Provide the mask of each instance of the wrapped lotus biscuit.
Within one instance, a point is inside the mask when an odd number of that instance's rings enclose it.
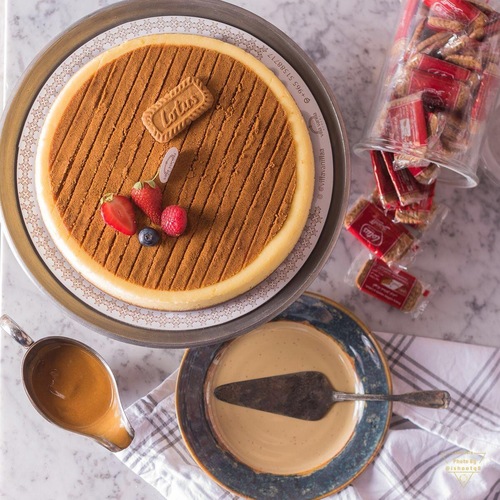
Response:
[[[430,164],[429,166],[425,167],[410,165],[407,167],[409,172],[411,173],[417,182],[424,185],[428,185],[434,183],[438,177],[439,173],[439,167],[434,164]]]
[[[500,90],[500,0],[419,0],[402,0],[401,18],[390,54],[390,61],[380,79],[377,94],[361,140],[354,148],[355,153],[377,150],[395,154],[394,166],[396,170],[410,166],[426,167],[433,165],[439,167],[441,181],[459,186],[472,187],[478,183],[477,171],[485,128]]]
[[[466,27],[466,23],[458,20],[446,19],[441,18],[436,16],[429,16],[427,22],[428,27],[434,30],[455,33],[459,33],[463,32]]]
[[[452,79],[447,76],[442,76],[436,73],[415,69],[410,72],[407,90],[409,94],[422,92],[422,99],[427,106],[444,109],[452,111],[459,111],[463,110],[469,97],[469,92],[466,84],[459,80]]]
[[[402,270],[396,271],[379,259],[371,257],[360,266],[355,279],[356,287],[363,292],[401,311],[417,316],[422,313],[428,303],[431,291],[430,287],[411,274]]]
[[[436,203],[435,198],[435,194],[436,182],[421,187],[423,193],[425,193],[425,198],[418,202],[405,206],[400,206],[395,209],[392,215],[392,220],[400,224],[404,224],[411,227],[414,233],[416,231],[420,234],[442,224],[449,211],[448,207],[441,203]]]
[[[425,0],[425,2],[429,7],[429,17],[435,17],[445,20],[463,23],[464,29],[474,30],[486,24],[488,17],[478,8],[472,3],[466,0]]]
[[[422,190],[425,194],[425,198],[418,202],[410,205],[398,207],[395,211],[394,220],[397,222],[414,226],[420,229],[424,229],[431,225],[438,213],[438,209],[434,200],[435,190],[435,183],[422,188]],[[442,214],[441,209],[439,213]]]
[[[433,53],[438,50],[442,47],[452,38],[453,34],[449,32],[445,31],[442,31],[426,36],[424,31],[418,39],[413,49],[414,53]]]
[[[385,208],[382,202],[379,191],[377,187],[375,187],[368,199],[387,216],[390,220],[395,221],[395,212],[397,207],[391,208]]]
[[[396,171],[403,168],[407,168],[413,166],[415,166],[423,168],[429,166],[430,162],[424,158],[421,158],[409,155],[403,153],[399,153],[394,155],[393,166]]]
[[[469,147],[470,131],[462,119],[453,116],[449,116],[440,135],[440,140],[443,146],[449,151],[455,151],[459,152],[463,151]]]
[[[391,143],[403,150],[408,149],[418,152],[417,156],[424,155],[427,147],[428,133],[426,116],[423,97],[423,93],[417,93],[390,102],[388,109],[387,121],[388,131],[388,137]]]
[[[395,170],[393,163],[394,156],[392,153],[382,152],[382,156],[384,160],[389,175],[398,196],[399,204],[403,206],[418,202],[427,197],[421,186],[407,169]]]
[[[362,253],[353,263],[347,275],[346,280],[349,284],[353,282],[359,290],[391,306],[415,317],[421,314],[428,304],[431,291],[430,287],[415,276],[403,270],[395,270],[391,268],[381,260],[371,256],[367,259]]]
[[[382,153],[374,150],[370,152],[371,160],[378,193],[378,199],[385,210],[395,209],[399,204],[399,198],[386,166]]]
[[[395,36],[395,42],[402,40],[407,41],[412,32],[412,26],[415,22],[415,18],[424,21],[429,9],[419,0],[409,0],[407,7],[404,11],[399,22]],[[421,29],[423,29],[422,25]]]
[[[419,24],[418,31],[424,30],[428,8],[419,0],[409,0],[408,5],[403,14],[399,22],[394,39],[393,49],[392,53],[399,57],[399,52],[404,49],[405,45],[412,44],[411,38],[415,36],[413,25],[416,19],[420,19]]]
[[[423,53],[418,53],[409,61],[409,65],[414,69],[423,71],[443,77],[458,80],[464,82],[468,82],[471,76],[471,71],[468,69],[461,66],[436,57],[431,56]]]
[[[344,227],[352,234],[372,253],[389,264],[406,265],[414,258],[418,249],[418,243],[414,237],[403,225],[394,223],[388,216],[373,203],[361,197],[357,202],[349,211],[344,222]]]
[[[449,38],[445,44],[438,50],[436,56],[442,59],[446,59],[449,55],[468,53],[470,44],[474,44],[477,43],[475,39],[470,38],[468,34],[456,34]]]

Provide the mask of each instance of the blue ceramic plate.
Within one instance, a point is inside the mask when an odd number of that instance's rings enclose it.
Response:
[[[340,490],[350,484],[368,465],[379,451],[387,430],[391,413],[391,404],[387,402],[366,402],[361,404],[353,433],[340,451],[331,459],[306,473],[282,475],[257,471],[239,460],[222,445],[212,430],[205,401],[205,390],[206,380],[215,359],[229,345],[227,343],[191,349],[186,352],[180,368],[177,386],[177,409],[179,425],[185,442],[194,459],[209,476],[223,487],[240,495],[253,498],[316,498],[325,496]],[[380,347],[368,328],[341,306],[318,295],[305,294],[272,321],[289,321],[307,324],[325,334],[340,346],[352,363],[358,382],[358,388],[365,393],[391,393],[391,381],[388,367]]]

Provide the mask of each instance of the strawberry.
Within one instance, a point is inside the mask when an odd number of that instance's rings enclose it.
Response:
[[[116,230],[130,236],[136,233],[137,227],[134,210],[134,208],[129,198],[121,195],[117,195],[113,193],[108,193],[101,198],[101,204],[100,209],[101,215],[105,223],[112,227]]]
[[[160,225],[161,221],[162,205],[162,193],[160,187],[156,185],[155,180],[149,180],[147,181],[135,183],[131,191],[131,197],[134,202],[150,219],[155,224]]]
[[[187,223],[187,213],[185,209],[177,205],[171,205],[166,207],[163,211],[161,215],[161,227],[164,232],[168,235],[177,237],[184,233],[186,229]]]

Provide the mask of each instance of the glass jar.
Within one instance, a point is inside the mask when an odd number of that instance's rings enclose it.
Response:
[[[358,154],[375,150],[393,153],[394,170],[412,167],[422,169],[429,167],[439,171],[439,180],[458,186],[473,187],[479,182],[477,173],[482,144],[489,119],[493,113],[500,85],[500,0],[404,0],[402,4],[398,27],[378,84],[377,94],[361,140],[353,149]]]

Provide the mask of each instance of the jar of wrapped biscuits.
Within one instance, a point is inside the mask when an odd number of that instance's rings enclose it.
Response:
[[[500,86],[500,0],[405,0],[403,4],[395,37],[379,82],[378,92],[361,140],[355,147],[355,152],[379,151],[391,154],[392,167],[395,171],[404,169],[423,178],[428,177],[459,186],[472,187],[478,184],[477,173],[483,139],[490,116],[494,110]]]

